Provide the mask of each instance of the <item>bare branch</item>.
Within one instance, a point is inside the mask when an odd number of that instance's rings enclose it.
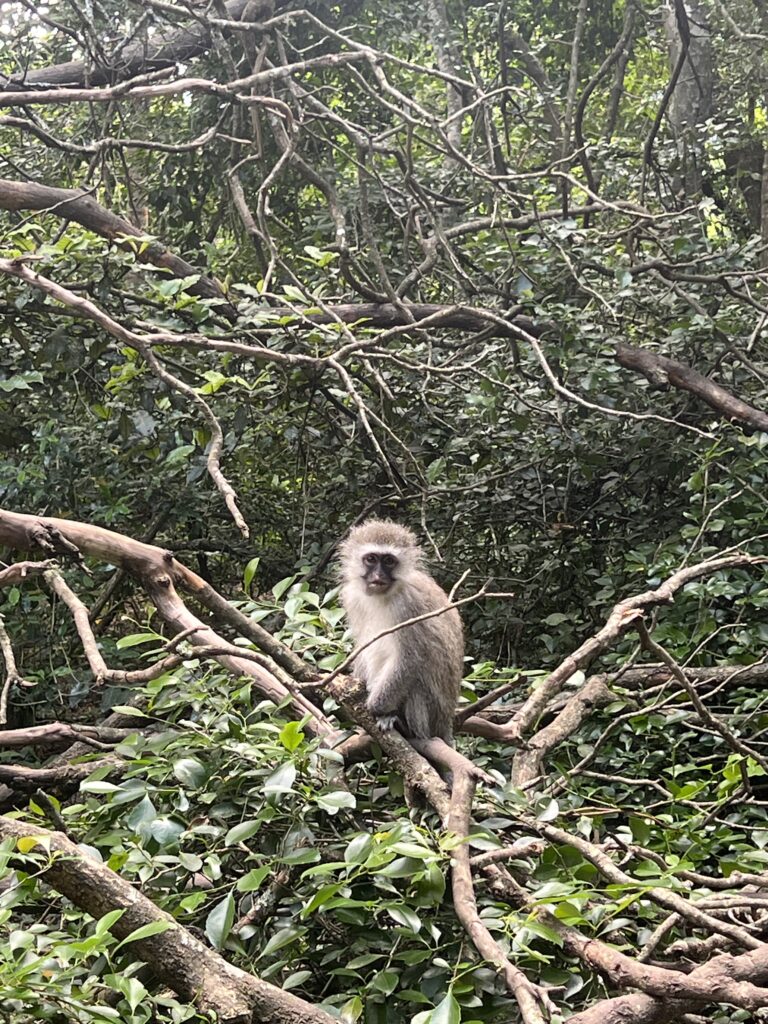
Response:
[[[768,431],[768,415],[736,397],[722,387],[692,368],[668,357],[621,343],[616,347],[616,360],[622,366],[642,373],[655,388],[665,388],[670,385],[692,393],[729,420],[739,421],[756,430]]]

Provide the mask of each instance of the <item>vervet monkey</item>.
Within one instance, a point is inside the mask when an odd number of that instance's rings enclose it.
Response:
[[[463,629],[458,611],[454,608],[379,638],[356,657],[354,671],[365,683],[368,693],[367,706],[383,729],[397,726],[406,737],[423,739],[438,737],[452,746],[454,713],[463,673]],[[396,624],[449,605],[449,597],[422,567],[422,553],[413,532],[389,520],[369,520],[354,528],[339,549],[343,582],[341,600],[357,647]]]

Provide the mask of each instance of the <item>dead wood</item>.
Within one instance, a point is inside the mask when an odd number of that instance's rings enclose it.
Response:
[[[176,559],[170,552],[100,527],[68,520],[40,517],[0,510],[0,543],[19,550],[41,549],[47,555],[76,552],[122,567],[139,580],[165,621],[177,632],[189,631],[188,642],[195,647],[229,647],[225,640],[191,612],[175,590],[179,586],[202,601],[215,593],[212,587]],[[223,654],[215,657],[224,667],[236,674],[250,677],[262,695],[278,703],[290,697],[300,716],[308,712],[313,716],[307,727],[325,735],[334,735],[335,729],[325,715],[297,690],[291,691],[283,680],[256,661],[232,654]],[[276,661],[291,665],[300,660],[266,631],[252,624],[254,635],[263,635],[264,649]]]
[[[80,742],[97,747],[119,743],[139,726],[135,724],[132,729],[122,728],[114,728],[104,725],[98,726],[74,724],[62,722],[52,722],[44,725],[21,728],[0,730],[0,749],[16,749],[28,746],[43,747],[58,746]]]
[[[472,878],[468,840],[471,820],[471,809],[476,781],[467,773],[459,772],[454,778],[449,811],[445,824],[459,841],[452,851],[452,884],[454,908],[459,919],[480,955],[495,966],[510,992],[516,998],[524,1024],[543,1024],[556,1009],[542,988],[528,980],[525,974],[507,959],[496,940],[481,919],[477,906]]]
[[[0,782],[18,791],[29,792],[38,788],[51,789],[61,792],[70,792],[77,789],[81,781],[98,769],[107,769],[109,774],[119,774],[124,763],[114,756],[98,760],[74,764],[64,763],[49,768],[33,768],[12,764],[0,764]]]
[[[66,85],[102,85],[127,79],[150,70],[171,67],[178,62],[184,63],[205,53],[212,44],[211,27],[204,18],[189,27],[168,29],[154,34],[147,40],[142,39],[124,48],[117,66],[94,65],[78,60],[26,71],[23,75],[13,75],[2,84],[3,91],[27,89],[31,86],[48,87]],[[231,0],[224,7],[225,18],[235,21],[239,21],[252,0]],[[268,16],[270,8],[268,0],[260,0],[259,7],[262,16]]]

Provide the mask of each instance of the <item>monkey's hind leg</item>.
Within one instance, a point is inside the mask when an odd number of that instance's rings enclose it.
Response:
[[[448,774],[461,772],[466,773],[490,786],[497,786],[497,781],[467,758],[458,752],[443,739],[439,737],[432,737],[427,739],[414,737],[409,740],[413,747],[434,766],[439,769],[444,777]]]

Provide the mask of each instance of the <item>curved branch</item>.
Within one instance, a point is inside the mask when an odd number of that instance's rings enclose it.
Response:
[[[48,554],[74,550],[88,556],[120,566],[139,580],[163,618],[179,632],[187,631],[187,641],[195,647],[230,648],[226,641],[188,609],[174,588],[179,586],[205,603],[216,604],[224,599],[196,574],[174,558],[171,552],[100,527],[69,520],[33,516],[0,509],[0,543],[21,550],[39,549]],[[307,727],[322,735],[335,735],[335,729],[329,719],[302,694],[288,689],[287,685],[265,666],[247,658],[226,653],[212,656],[234,674],[249,676],[263,695],[278,704],[290,697],[300,715],[308,713],[313,716]],[[263,630],[251,622],[250,639],[259,636],[258,644],[289,672],[297,664],[307,670],[299,658]]]
[[[738,398],[722,387],[689,366],[664,356],[620,342],[616,348],[616,361],[623,367],[643,373],[653,387],[664,389],[670,385],[693,394],[729,420],[737,420],[754,429],[768,432],[768,415]]]
[[[52,187],[32,182],[24,183],[0,178],[0,209],[11,211],[29,210],[46,212],[73,221],[111,241],[120,242],[128,238],[145,238],[145,233],[123,218],[102,206],[86,191]],[[220,310],[229,320],[235,320],[237,313],[214,279],[200,275],[196,268],[158,242],[153,242],[141,250],[141,256],[159,268],[169,271],[176,279],[198,275],[198,280],[186,290],[199,297],[225,300]]]
[[[151,350],[148,339],[120,324],[94,303],[30,269],[22,259],[8,260],[0,259],[0,272],[19,279],[98,324],[110,335],[138,350],[146,361],[152,372],[170,388],[184,395],[200,409],[209,426],[211,437],[206,458],[207,471],[222,496],[234,520],[244,537],[248,537],[248,527],[237,505],[235,491],[221,470],[220,459],[224,441],[223,431],[214,412],[199,392],[169,372]]]
[[[520,741],[523,735],[536,721],[552,698],[556,696],[567,682],[576,672],[585,668],[629,628],[634,626],[644,613],[657,606],[671,603],[676,593],[686,584],[723,569],[766,565],[768,556],[753,556],[739,552],[709,559],[676,571],[658,587],[622,600],[613,607],[603,627],[563,660],[544,682],[530,695],[511,721],[502,727],[507,740]],[[521,786],[530,781],[533,761],[529,765],[525,750],[516,756],[513,777],[516,785]]]

